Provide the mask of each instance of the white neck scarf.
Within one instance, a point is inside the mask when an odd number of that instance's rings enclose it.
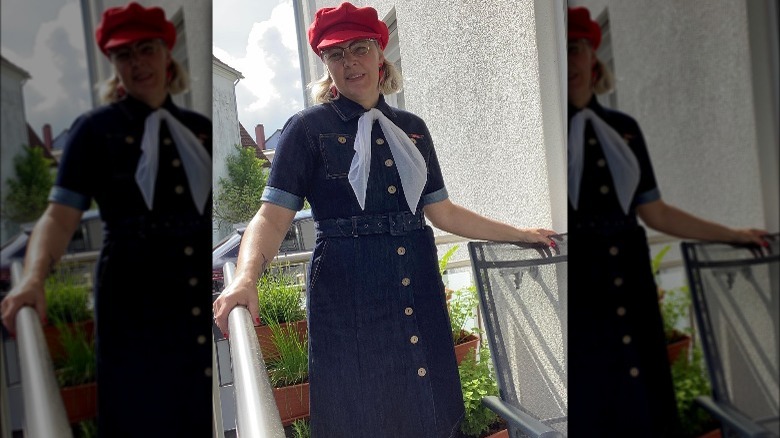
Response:
[[[396,164],[409,208],[414,213],[427,180],[427,169],[425,161],[422,155],[403,130],[397,126],[378,109],[372,108],[360,117],[354,146],[355,154],[351,163],[348,178],[361,208],[365,210],[365,200],[371,160],[371,132],[374,121],[378,120],[381,128],[389,144],[390,150]]]
[[[159,130],[161,120],[165,120],[183,164],[193,201],[200,214],[203,214],[212,187],[211,172],[211,158],[196,136],[164,108],[160,108],[148,115],[145,121],[144,133],[141,144],[142,153],[135,174],[135,179],[148,208],[152,210],[155,185],[159,163]]]
[[[588,119],[592,123],[594,130],[604,152],[605,157],[611,173],[618,198],[624,213],[628,214],[633,197],[638,185],[640,173],[638,161],[622,137],[595,113],[590,108],[585,108],[572,117],[568,139],[568,194],[573,207],[577,210],[583,167],[584,148],[583,147],[585,126]]]

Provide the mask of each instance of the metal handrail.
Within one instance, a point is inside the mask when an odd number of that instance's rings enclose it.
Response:
[[[21,374],[21,384],[24,403],[25,426],[25,436],[33,438],[45,438],[72,437],[72,431],[68,421],[59,386],[57,382],[51,357],[46,344],[40,319],[35,309],[29,306],[25,306],[20,309],[15,318],[16,332],[16,338]],[[22,268],[21,262],[13,262],[11,269],[12,281],[14,285],[21,280]]]
[[[258,340],[250,314],[245,306],[236,306],[229,312],[228,319],[230,352],[233,371],[235,396],[237,409],[236,422],[236,431],[238,436],[256,438],[284,438],[285,434],[276,404]],[[225,287],[232,282],[236,265],[229,261],[223,268]]]

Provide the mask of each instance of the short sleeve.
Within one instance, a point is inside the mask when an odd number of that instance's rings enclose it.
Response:
[[[638,161],[640,169],[640,180],[637,187],[634,202],[635,205],[640,205],[657,200],[661,198],[660,191],[657,185],[652,164],[641,129],[634,120],[630,137],[628,142]]]
[[[269,202],[295,211],[300,210],[309,191],[315,164],[314,159],[314,147],[309,136],[304,118],[298,113],[290,118],[283,127],[275,153],[266,187],[261,198],[265,202]]]
[[[95,170],[99,166],[95,149],[96,143],[88,115],[81,115],[73,124],[67,133],[67,137],[54,186],[49,195],[49,201],[69,206],[84,211],[89,209],[93,195],[93,190],[95,186]]]
[[[428,175],[427,176],[427,182],[422,194],[421,201],[421,207],[438,202],[442,201],[448,198],[448,194],[445,186],[443,177],[433,142],[427,127],[425,127],[425,131],[429,144],[429,149],[426,159]]]

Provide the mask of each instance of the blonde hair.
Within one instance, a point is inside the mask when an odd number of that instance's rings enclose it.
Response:
[[[391,63],[384,59],[382,67],[382,75],[379,82],[379,90],[381,94],[386,95],[396,93],[402,90],[403,86],[403,79],[400,71]],[[334,84],[327,67],[323,76],[317,80],[313,81],[306,86],[311,90],[310,92],[314,103],[326,103],[338,99],[338,95],[334,96],[331,90]]]
[[[179,94],[189,89],[189,76],[187,72],[179,62],[171,57],[171,63],[168,68],[171,77],[167,84],[167,90],[172,94]],[[121,81],[115,72],[111,77],[99,85],[99,92],[100,98],[103,103],[112,103],[120,100],[124,97],[125,93],[124,87],[121,87]]]
[[[595,78],[593,85],[593,92],[598,95],[608,93],[613,91],[615,84],[614,75],[608,66],[598,58],[596,58],[596,63],[593,68],[593,74]]]

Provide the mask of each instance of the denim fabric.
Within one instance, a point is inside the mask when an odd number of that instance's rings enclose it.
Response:
[[[453,436],[463,414],[463,403],[449,320],[432,229],[425,226],[400,233],[336,236],[332,233],[321,234],[317,240],[310,265],[307,304],[309,335],[309,372],[312,436],[316,438],[361,436],[397,438],[441,438]],[[361,210],[347,178],[359,116],[366,110],[343,96],[333,103],[314,106],[294,115],[283,128],[264,199],[289,208],[297,207],[305,196],[310,203],[315,220],[320,221],[357,216],[409,212],[399,177],[379,124],[374,124],[372,134],[372,158],[365,211]],[[428,166],[428,180],[417,210],[428,203],[446,199],[446,191],[429,133],[423,121],[410,113],[390,108],[381,98],[377,108],[414,139]]]

